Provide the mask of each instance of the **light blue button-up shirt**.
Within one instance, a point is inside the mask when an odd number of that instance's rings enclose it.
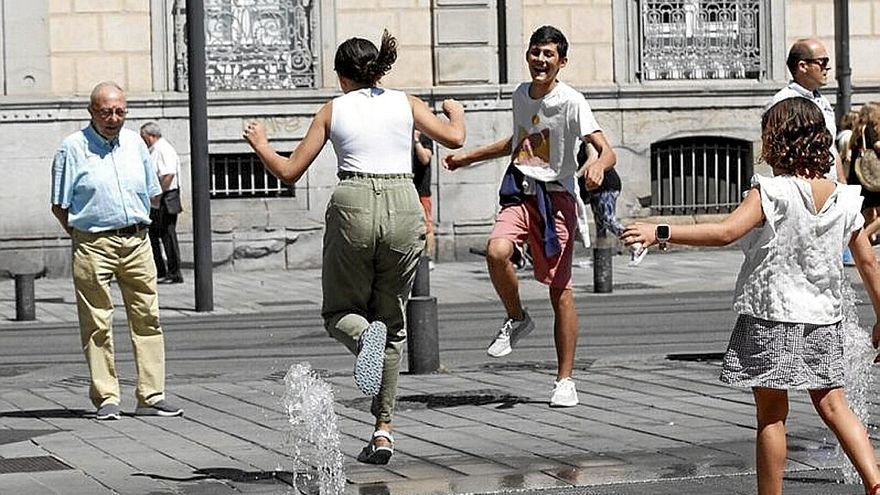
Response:
[[[52,188],[52,204],[68,210],[68,224],[75,229],[94,233],[139,224],[150,224],[150,198],[161,194],[161,187],[152,169],[146,145],[136,132],[123,128],[117,137],[108,141],[90,125],[67,137],[59,147],[53,161]]]

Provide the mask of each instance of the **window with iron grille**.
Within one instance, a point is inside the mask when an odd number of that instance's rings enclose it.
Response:
[[[762,23],[768,18],[765,14],[765,0],[640,0],[639,25],[641,37],[639,72],[641,80],[700,79],[761,79],[765,71],[762,37]]]
[[[233,153],[229,154],[209,154],[209,164],[211,175],[210,195],[212,199],[239,198],[295,197],[295,187],[283,183],[265,169],[255,154],[251,153]]]
[[[205,0],[206,70],[207,90],[212,91],[241,90],[272,90],[316,87],[319,75],[320,41],[318,30],[319,12],[318,2],[311,0]],[[174,10],[176,65],[176,86],[179,91],[186,91],[188,86],[185,0],[176,0],[178,7]]]
[[[678,215],[705,213],[719,213],[732,211],[741,201],[743,192],[749,188],[749,180],[753,173],[752,146],[748,141],[719,137],[693,137],[666,141],[653,144],[651,148],[652,213]]]

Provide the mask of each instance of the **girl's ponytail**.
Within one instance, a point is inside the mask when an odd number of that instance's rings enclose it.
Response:
[[[367,69],[371,80],[375,83],[391,70],[391,68],[397,57],[397,40],[385,29],[383,33],[379,50],[376,58],[369,63]]]
[[[338,74],[365,86],[374,86],[391,68],[397,57],[397,43],[395,38],[389,34],[386,28],[383,32],[380,50],[373,43],[365,39],[359,38],[351,38],[342,43],[337,50],[334,63],[334,68]]]

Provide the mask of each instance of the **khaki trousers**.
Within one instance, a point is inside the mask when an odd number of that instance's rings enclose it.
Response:
[[[346,346],[353,353],[357,353],[359,338],[371,321],[382,321],[388,329],[381,390],[372,402],[371,411],[379,422],[391,422],[396,398],[401,353],[406,340],[405,307],[413,282],[418,261],[424,248],[425,229],[423,211],[411,178],[401,177],[350,176],[339,181],[326,210],[322,276],[323,301],[322,314],[327,332]]]
[[[82,346],[91,374],[90,398],[96,408],[109,403],[120,404],[120,395],[115,363],[112,325],[113,303],[110,291],[110,281],[115,276],[124,301],[138,377],[136,395],[139,404],[148,405],[164,399],[165,365],[163,332],[160,326],[155,264],[153,260],[151,247],[146,229],[132,235],[93,234],[74,230],[73,271]]]

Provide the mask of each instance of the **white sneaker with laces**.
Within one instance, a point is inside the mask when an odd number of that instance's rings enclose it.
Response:
[[[492,357],[502,357],[511,353],[513,348],[520,339],[530,333],[534,328],[534,324],[527,311],[523,309],[523,320],[517,320],[508,318],[504,323],[487,350],[487,354]]]
[[[579,401],[574,381],[569,376],[560,380],[556,381],[550,400],[550,407],[572,407],[578,405]]]
[[[511,330],[516,320],[507,319],[498,332],[495,338],[491,343],[487,350],[487,354],[492,357],[501,357],[511,353],[512,349],[510,343],[510,336]]]
[[[641,243],[635,243],[630,246],[631,252],[631,259],[628,264],[628,266],[633,267],[638,266],[642,261],[648,252],[648,248],[643,246]]]

